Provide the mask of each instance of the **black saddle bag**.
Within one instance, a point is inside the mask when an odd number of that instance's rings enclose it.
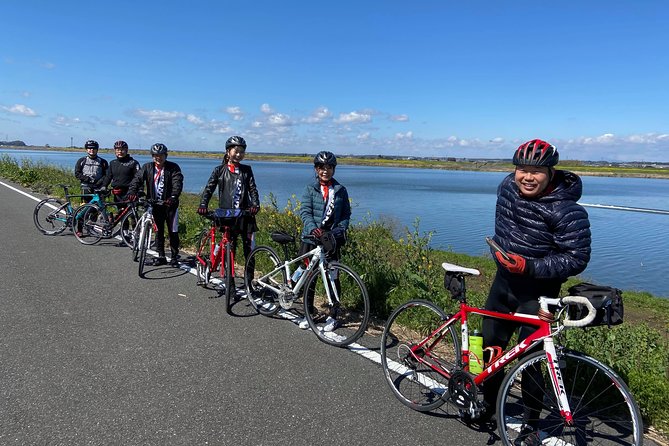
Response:
[[[572,296],[582,296],[587,298],[597,311],[596,318],[587,326],[607,326],[609,327],[623,323],[624,308],[621,290],[613,287],[595,285],[589,283],[583,282],[569,288],[568,293]],[[581,319],[587,315],[588,310],[584,307],[576,305],[569,305],[569,318],[573,320]]]

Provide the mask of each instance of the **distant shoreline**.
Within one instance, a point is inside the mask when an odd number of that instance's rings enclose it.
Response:
[[[472,171],[509,172],[513,170],[513,166],[509,160],[479,159],[431,158],[404,158],[395,156],[369,155],[356,156],[352,155],[338,155],[339,164],[403,168],[415,168]],[[583,176],[630,177],[630,178],[669,179],[669,163],[615,163],[566,160],[560,163],[558,167],[565,170],[569,170]],[[246,159],[250,161],[283,162],[291,162],[310,163],[313,155],[307,154],[278,154],[249,152]],[[82,148],[35,146],[0,146],[0,149],[62,152],[83,151]],[[222,152],[188,151],[171,151],[169,156],[178,157],[211,158],[222,159]],[[131,150],[131,154],[149,155],[149,151],[142,149]],[[114,155],[113,149],[101,148],[100,153]]]

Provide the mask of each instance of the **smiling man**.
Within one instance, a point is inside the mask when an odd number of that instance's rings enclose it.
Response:
[[[493,248],[492,252],[498,268],[486,302],[486,309],[504,312],[518,312],[536,315],[539,309],[538,296],[558,297],[563,282],[569,277],[584,271],[590,259],[591,247],[591,236],[588,215],[585,209],[577,203],[582,193],[582,183],[579,177],[571,172],[554,169],[560,159],[556,147],[537,138],[521,145],[514,153],[513,160],[515,171],[503,179],[498,188],[496,208],[494,241],[501,247],[501,251]],[[484,346],[498,346],[505,349],[512,335],[519,327],[506,321],[487,318],[483,322]],[[530,397],[525,406],[523,444],[538,444],[536,417],[537,408]],[[488,415],[493,411],[498,390],[504,374],[498,372],[484,387],[484,397],[490,408]],[[543,386],[540,373],[532,379],[523,380],[523,395],[536,394],[536,386]],[[519,341],[528,336],[534,329],[520,326]]]

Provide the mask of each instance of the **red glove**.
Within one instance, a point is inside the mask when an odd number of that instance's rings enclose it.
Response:
[[[119,188],[113,188],[112,191],[113,194],[118,196],[123,194],[123,189]]]
[[[317,228],[313,230],[312,229],[311,234],[315,237],[319,238],[322,236],[323,232],[323,230],[319,228]]]
[[[137,201],[138,198],[137,195],[133,194],[130,194],[126,196],[127,200],[132,202]]]
[[[202,205],[198,207],[197,212],[200,215],[206,215],[208,212],[208,207],[206,206],[202,206]]]
[[[249,208],[249,211],[252,216],[254,216],[258,213],[260,209],[259,206],[251,206],[253,207]]]
[[[499,263],[504,267],[510,272],[516,274],[522,274],[526,272],[526,259],[519,255],[511,253],[507,253],[509,260],[504,259],[504,258],[500,252],[495,252],[495,256]]]

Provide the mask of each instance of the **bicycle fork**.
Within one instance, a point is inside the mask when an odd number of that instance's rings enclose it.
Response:
[[[573,415],[567,397],[564,383],[559,362],[560,362],[556,351],[554,342],[552,337],[544,338],[544,350],[547,358],[547,362],[551,384],[555,393],[560,413],[568,425],[573,425]]]

